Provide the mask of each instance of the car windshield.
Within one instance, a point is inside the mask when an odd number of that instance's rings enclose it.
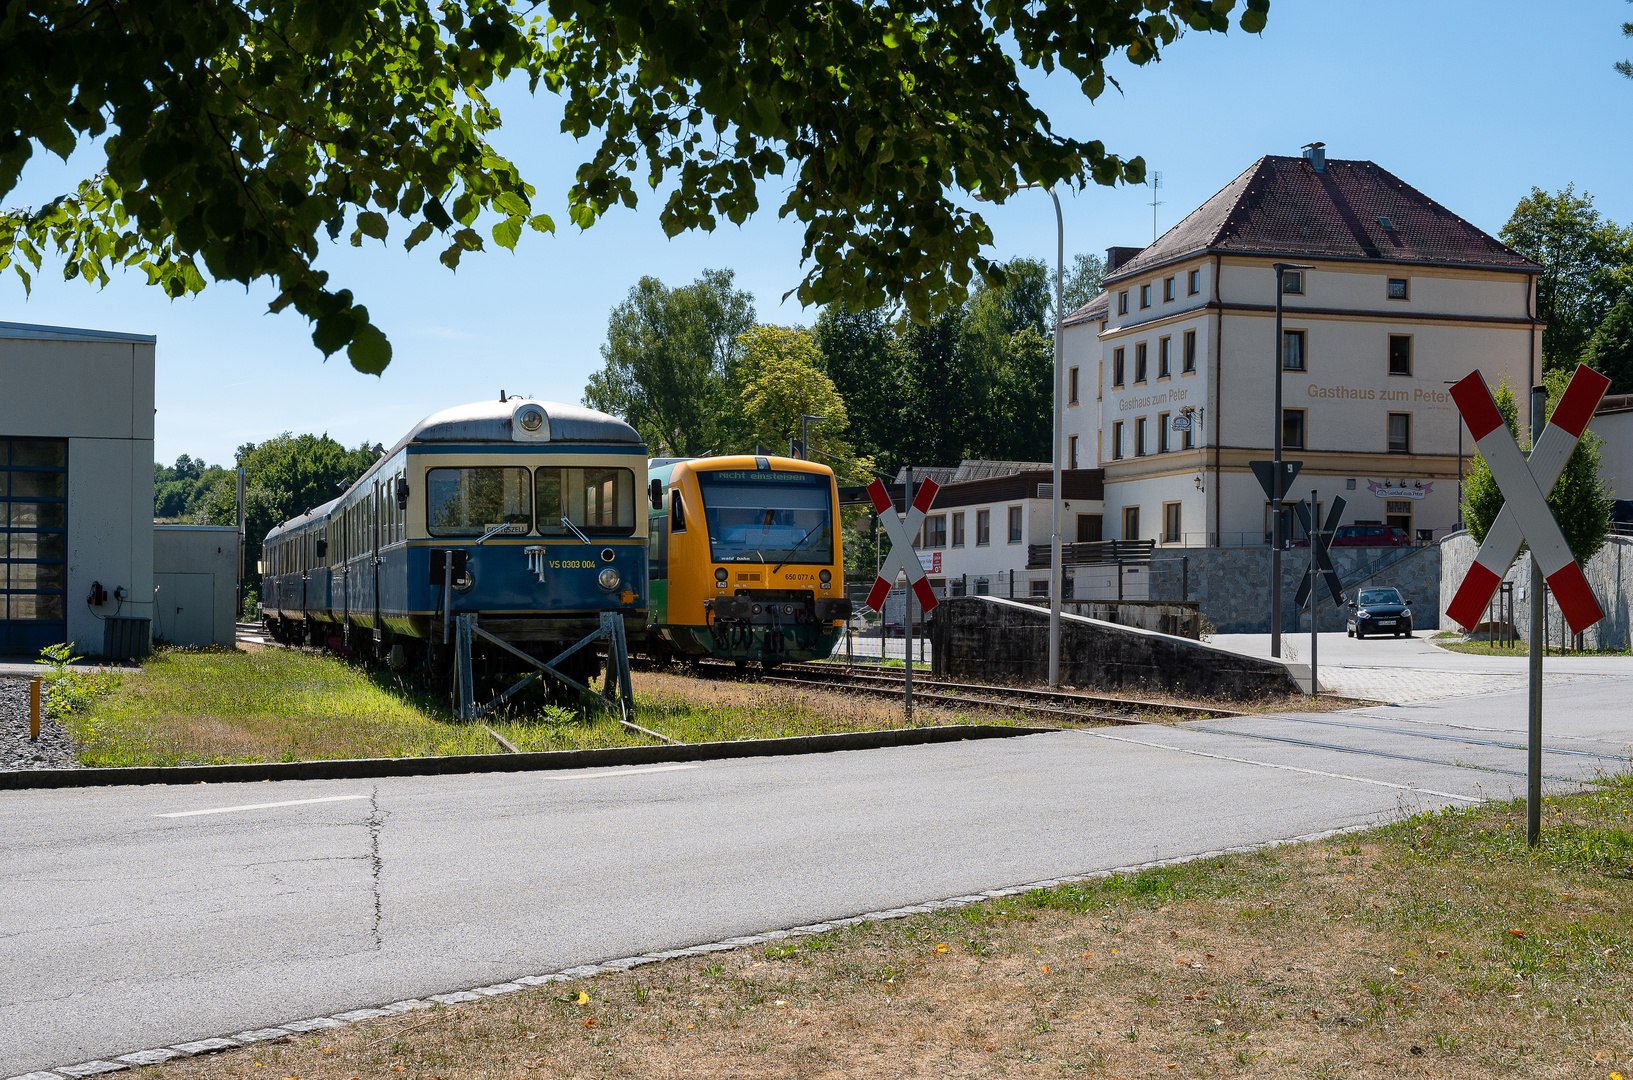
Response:
[[[827,474],[762,470],[723,470],[698,473],[713,562],[763,562],[832,563],[834,544],[830,485]]]
[[[1375,588],[1360,591],[1359,603],[1363,606],[1376,605],[1401,605],[1402,601],[1397,590],[1393,588]]]

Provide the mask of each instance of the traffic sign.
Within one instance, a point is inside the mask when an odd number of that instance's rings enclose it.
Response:
[[[1343,589],[1330,557],[1329,548],[1346,503],[1342,497],[1335,497],[1323,527],[1318,530],[1308,501],[1301,501],[1294,506],[1312,545],[1312,552],[1317,571],[1326,583],[1335,605],[1343,606]],[[1303,607],[1309,598],[1313,586],[1311,569],[1307,567],[1295,599],[1295,607]]]
[[[1527,459],[1507,427],[1480,372],[1475,371],[1452,387],[1451,394],[1506,500],[1480,547],[1475,559],[1447,610],[1448,616],[1466,628],[1474,628],[1523,543],[1528,544],[1573,633],[1581,633],[1604,616],[1546,501],[1610,382],[1605,376],[1580,364]]]
[[[918,531],[938,489],[938,485],[932,480],[925,480],[918,490],[905,518],[897,513],[892,499],[881,481],[875,479],[868,485],[868,492],[891,547],[880,568],[879,575],[866,601],[866,606],[875,611],[880,611],[898,573],[905,573],[925,613],[933,610],[939,602],[925,575],[925,571],[912,549],[911,538]]]
[[[1273,491],[1274,461],[1249,461],[1250,466],[1265,492],[1266,498],[1274,502],[1278,495]],[[1284,501],[1291,490],[1292,482],[1302,468],[1302,462],[1283,460],[1282,465],[1283,474],[1280,495]]]

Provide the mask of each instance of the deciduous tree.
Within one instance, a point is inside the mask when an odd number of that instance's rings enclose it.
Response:
[[[1573,184],[1553,195],[1534,187],[1520,202],[1499,235],[1503,241],[1544,268],[1537,283],[1536,311],[1547,324],[1543,336],[1544,368],[1573,368],[1594,329],[1628,285],[1622,269],[1633,260],[1633,233],[1601,218],[1589,194],[1576,195]]]
[[[440,232],[447,266],[492,241],[511,248],[524,229],[553,230],[531,187],[489,141],[501,121],[487,94],[509,76],[564,95],[563,130],[591,146],[567,196],[569,219],[586,227],[615,205],[634,206],[642,189],[666,191],[659,221],[668,235],[749,217],[768,178],[785,194],[777,211],[804,224],[800,301],[866,308],[897,298],[919,319],[957,307],[976,274],[996,283],[1002,274],[982,252],[992,233],[962,196],[980,190],[1001,201],[1021,180],[1063,185],[1144,181],[1144,161],[1111,154],[1099,140],[1062,135],[1023,86],[1023,73],[1064,71],[1091,101],[1105,90],[1112,56],[1149,64],[1183,31],[1226,32],[1237,0],[1099,0],[1037,4],[1025,0],[795,3],[767,0],[703,0],[662,6],[639,0],[547,0],[543,7],[507,0],[151,0],[139,3],[12,0],[0,21],[0,199],[12,190],[36,143],[66,159],[81,145],[96,145],[103,165],[49,204],[0,217],[0,262],[27,276],[49,250],[62,254],[66,276],[105,282],[110,266],[137,267],[172,297],[204,288],[205,279],[276,282],[275,311],[291,306],[314,323],[313,341],[326,355],[344,347],[356,368],[380,372],[391,348],[352,292],[315,267],[324,239],[386,240],[395,230],[409,248]],[[1237,25],[1251,34],[1263,29],[1270,0],[1247,0]]]
[[[752,295],[735,288],[731,270],[707,271],[691,285],[670,289],[656,278],[644,277],[610,315],[606,342],[602,346],[603,368],[591,376],[583,398],[584,404],[623,418],[640,432],[654,454],[690,457],[733,447],[741,432],[736,396],[739,337],[755,325]]]
[[[1610,311],[1595,330],[1584,351],[1582,361],[1610,378],[1611,384],[1608,393],[1621,394],[1633,393],[1633,292],[1622,298]]]

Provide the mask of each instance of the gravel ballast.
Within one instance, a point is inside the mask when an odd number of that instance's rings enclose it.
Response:
[[[72,769],[80,767],[74,741],[62,726],[42,713],[41,732],[38,741],[30,741],[29,679],[0,678],[0,771],[32,769]]]

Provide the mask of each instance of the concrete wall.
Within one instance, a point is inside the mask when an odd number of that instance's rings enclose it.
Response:
[[[1182,557],[1189,562],[1185,574],[1180,574],[1180,554],[1159,551],[1153,562],[1153,578],[1171,588],[1183,578],[1188,580],[1188,596],[1180,597],[1176,588],[1170,598],[1197,601],[1204,616],[1221,633],[1268,633],[1270,628],[1268,588],[1272,554],[1268,548],[1213,548],[1187,551]],[[1332,548],[1333,564],[1349,597],[1365,577],[1369,585],[1397,587],[1413,604],[1414,630],[1439,628],[1444,603],[1440,603],[1442,547],[1436,546],[1405,548]],[[1308,614],[1293,608],[1293,601],[1309,560],[1308,548],[1295,548],[1282,552],[1283,631],[1309,630]],[[1343,631],[1346,613],[1332,604],[1330,595],[1322,588],[1319,609],[1322,631]],[[1152,596],[1168,598],[1169,594],[1154,590]]]
[[[1299,693],[1299,685],[1285,663],[1231,652],[1194,641],[1062,613],[1061,680],[1064,685],[1086,688],[1168,691],[1249,701],[1270,694]],[[931,613],[930,626],[935,675],[990,682],[1046,683],[1048,672],[1048,611],[1037,606],[989,597],[948,598]]]
[[[0,323],[0,436],[68,439],[68,473],[66,589],[66,636],[85,655],[99,655],[103,640],[103,618],[112,615],[152,618],[153,530],[154,341],[140,336]],[[93,582],[100,582],[111,598],[121,587],[127,594],[123,602],[92,609],[85,601]]]
[[[1584,569],[1584,574],[1607,617],[1583,635],[1584,649],[1626,650],[1633,646],[1633,538],[1613,536]],[[1477,552],[1477,546],[1467,533],[1457,533],[1440,543],[1443,567],[1439,590],[1440,609],[1443,614],[1461,584]],[[1530,557],[1528,553],[1516,559],[1503,579],[1513,584],[1514,629],[1521,641],[1529,641],[1530,619]],[[1557,604],[1550,599],[1545,610],[1548,640],[1558,647],[1562,631],[1568,634]],[[1447,617],[1445,626],[1454,629],[1496,630],[1483,622],[1479,628],[1462,628]],[[1493,607],[1490,613],[1494,622],[1499,618]]]
[[[1633,409],[1623,409],[1618,411],[1601,413],[1595,416],[1589,429],[1602,438],[1600,475],[1611,495],[1619,499],[1633,499]]]
[[[237,589],[239,535],[235,527],[158,525],[153,527],[155,638],[177,645],[234,647],[236,639]]]

